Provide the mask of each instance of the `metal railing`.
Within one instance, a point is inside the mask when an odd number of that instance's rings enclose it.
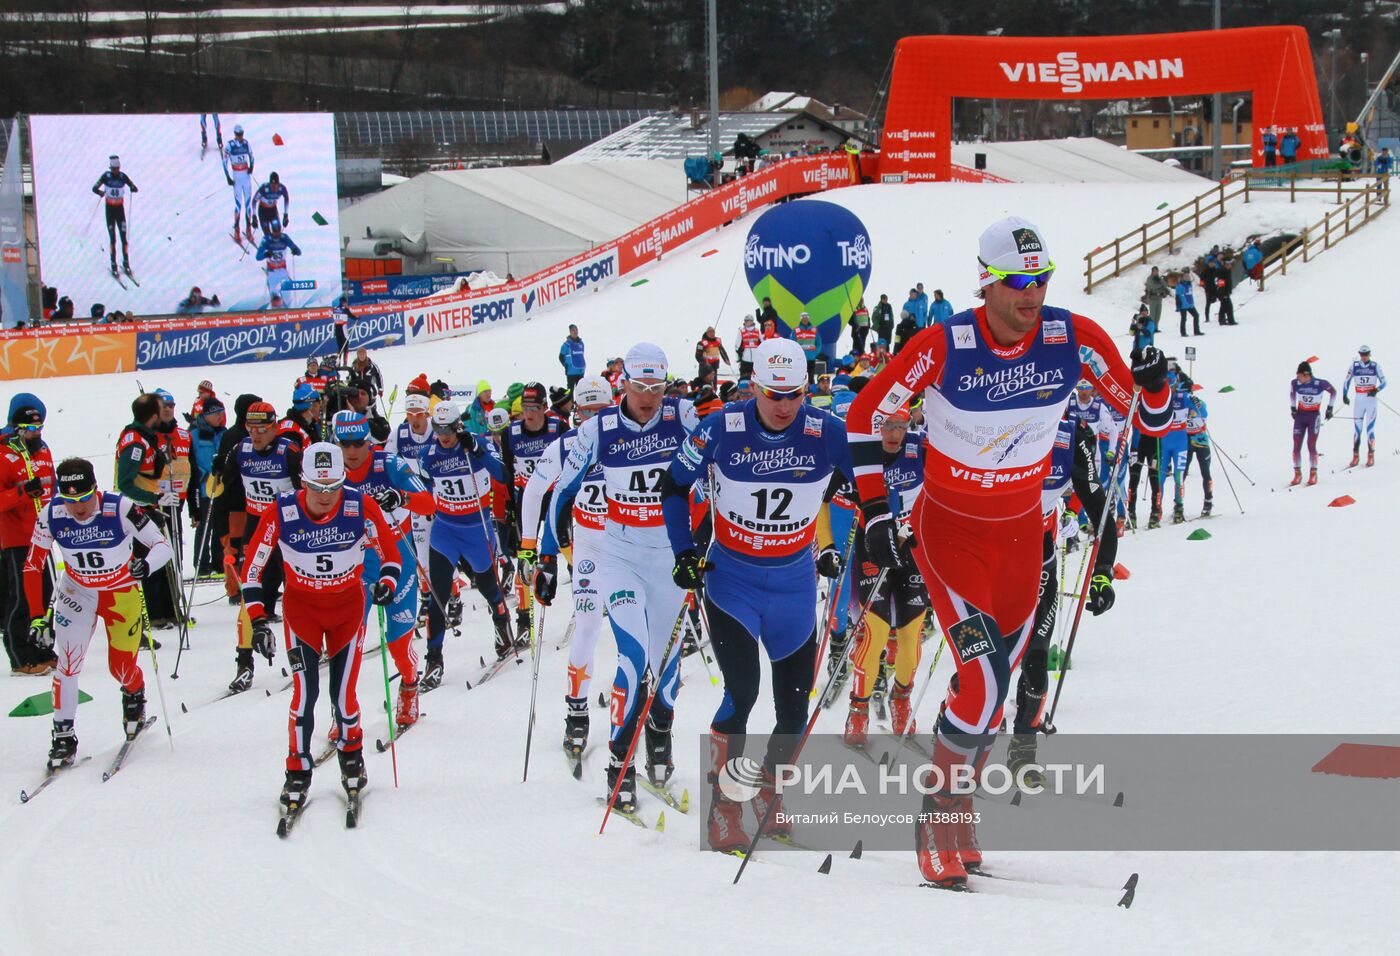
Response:
[[[1289,264],[1301,258],[1304,263],[1330,248],[1390,208],[1390,193],[1388,177],[1374,177],[1377,181],[1352,196],[1335,209],[1329,211],[1320,221],[1306,228],[1296,240],[1281,247],[1261,262],[1260,291],[1264,290],[1267,279],[1272,275],[1286,275]]]

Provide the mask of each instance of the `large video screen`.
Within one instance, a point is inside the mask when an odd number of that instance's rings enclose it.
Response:
[[[68,115],[31,117],[37,222],[42,281],[73,300],[76,315],[88,315],[93,302],[139,316],[326,306],[337,300],[341,291],[334,130],[332,114],[224,114],[168,115]]]

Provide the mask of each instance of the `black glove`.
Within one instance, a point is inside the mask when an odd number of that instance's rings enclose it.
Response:
[[[870,561],[878,567],[887,570],[903,570],[906,564],[898,536],[898,522],[890,512],[886,503],[882,501],[877,501],[865,507],[865,546],[866,554]]]
[[[1348,396],[1344,394],[1343,399],[1344,405],[1351,405],[1350,400]]]
[[[44,489],[40,478],[36,476],[23,483],[20,487],[26,494],[32,498],[40,498]]]
[[[1111,577],[1105,574],[1095,574],[1091,581],[1089,588],[1086,607],[1094,616],[1100,615],[1111,608],[1114,604],[1115,596]]]
[[[253,650],[265,657],[270,665],[273,661],[276,653],[275,640],[270,622],[264,616],[252,621],[252,642]]]
[[[289,224],[289,214],[284,214],[282,218],[282,224],[285,229]]]
[[[1299,409],[1295,407],[1290,407],[1290,413],[1292,418],[1296,420],[1297,414],[1298,416]]]
[[[830,579],[837,579],[842,573],[842,557],[839,551],[834,547],[825,547],[818,555],[816,561],[816,567],[819,574]]]
[[[540,554],[535,565],[534,582],[534,588],[535,594],[540,603],[545,606],[550,606],[556,594],[558,581],[557,555],[549,554]]]
[[[380,606],[387,606],[392,603],[397,586],[397,581],[381,579],[371,587],[370,594],[373,603]]]
[[[228,186],[233,186],[234,184],[232,178],[226,175],[226,181]]]
[[[387,515],[405,504],[407,500],[407,496],[397,489],[389,488],[375,495],[374,500]]]
[[[29,638],[32,644],[40,650],[48,650],[52,648],[54,643],[54,633],[51,619],[48,615],[31,620]]]
[[[1325,415],[1325,420],[1329,421],[1333,418],[1334,412],[1333,406],[1329,405],[1326,410]]]
[[[1168,370],[1166,357],[1159,349],[1150,346],[1143,350],[1139,358],[1132,364],[1132,374],[1134,382],[1143,389],[1149,391],[1156,391],[1164,386]]]
[[[134,580],[139,582],[146,576],[148,569],[147,563],[144,559],[136,557],[131,557],[128,562],[128,570]]]
[[[478,447],[478,443],[475,435],[463,428],[459,428],[456,433],[456,437],[460,446],[469,454],[475,453]]]
[[[707,568],[707,564],[698,555],[694,549],[689,549],[676,556],[672,574],[674,583],[679,587],[686,590],[695,590],[701,585],[704,572]]]

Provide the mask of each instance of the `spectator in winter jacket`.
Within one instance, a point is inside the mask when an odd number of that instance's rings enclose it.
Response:
[[[1263,155],[1263,163],[1266,168],[1276,165],[1277,159],[1276,152],[1278,144],[1278,138],[1276,132],[1271,126],[1263,130],[1261,137],[1261,143]]]
[[[160,449],[160,442],[154,430],[160,416],[160,400],[155,394],[147,393],[137,397],[132,404],[133,421],[125,427],[119,436],[116,454],[116,490],[138,505],[150,506],[153,510],[159,503],[160,494],[159,483],[166,470],[166,460]]]
[[[1221,326],[1238,324],[1234,316],[1232,296],[1233,284],[1233,270],[1234,262],[1233,258],[1227,255],[1223,260],[1214,280],[1216,295],[1219,305],[1218,322]]]
[[[776,326],[781,320],[780,316],[772,304],[770,297],[763,297],[761,308],[757,310],[756,317],[760,326],[764,323],[771,320]]]
[[[193,473],[201,477],[191,488],[191,499],[194,503],[191,525],[197,529],[209,518],[211,501],[208,477],[214,474],[214,462],[223,437],[228,432],[226,410],[217,397],[211,396],[203,400],[199,416],[192,419],[190,431],[192,444]],[[207,529],[196,536],[201,545],[196,557],[196,570],[199,575],[215,574],[221,568],[221,555],[217,554],[213,546],[218,539]]]
[[[779,325],[779,320],[765,318],[762,323],[762,340],[767,340],[780,337],[778,329]]]
[[[1144,286],[1144,300],[1147,306],[1149,314],[1154,325],[1160,325],[1162,301],[1172,293],[1165,280],[1161,277],[1158,266],[1153,266]]]
[[[928,303],[927,298],[918,287],[909,289],[908,297],[902,308],[904,312],[912,316],[915,322],[916,329],[920,329],[926,326],[928,322]]]
[[[1256,282],[1262,283],[1263,262],[1265,257],[1259,240],[1257,237],[1250,240],[1242,255],[1242,265],[1247,275]]]
[[[1297,162],[1297,156],[1301,141],[1295,129],[1289,129],[1279,142],[1279,153],[1283,164],[1287,165]]]
[[[51,452],[41,436],[46,414],[44,403],[35,395],[23,391],[11,399],[8,421],[0,448],[0,583],[3,603],[0,607],[0,619],[12,674],[43,675],[52,671],[56,662],[53,652],[38,647],[29,639],[30,617],[23,586],[23,571],[38,512],[53,495],[54,465]],[[46,569],[44,582],[46,602],[52,590],[52,581]]]
[[[485,435],[489,433],[488,414],[496,405],[492,397],[492,389],[490,383],[484,379],[478,382],[474,399],[468,410],[465,420],[466,430],[475,435]]]
[[[753,368],[754,352],[760,345],[763,339],[755,317],[746,315],[736,338],[735,351],[739,361],[739,374],[742,379],[752,376]]]
[[[851,316],[848,324],[852,334],[852,351],[859,353],[864,351],[866,342],[871,326],[871,317],[862,298]]]
[[[871,324],[876,341],[882,339],[888,343],[893,340],[895,324],[894,313],[887,294],[881,294],[872,316]],[[864,349],[852,349],[858,354]]]
[[[808,313],[804,311],[800,314],[798,326],[794,329],[793,338],[802,349],[807,363],[807,373],[809,382],[813,380],[815,373],[815,365],[821,345],[821,341]]]
[[[918,322],[916,318],[906,307],[901,313],[900,321],[896,328],[896,341],[893,354],[898,354],[907,345],[909,341],[919,330]]]
[[[1130,320],[1130,331],[1134,338],[1134,349],[1142,350],[1154,344],[1155,336],[1159,325],[1152,319],[1147,304],[1139,305],[1138,313]]]
[[[954,314],[954,309],[950,302],[945,298],[942,289],[934,289],[933,299],[929,304],[928,324],[932,324],[944,322]]]
[[[585,348],[583,340],[579,336],[578,326],[571,324],[568,328],[568,335],[561,345],[558,358],[567,378],[567,386],[571,389],[586,373]]]
[[[1186,326],[1186,318],[1188,314],[1192,316],[1194,323],[1194,330],[1196,335],[1203,334],[1200,329],[1200,317],[1194,303],[1192,280],[1192,273],[1187,269],[1182,272],[1177,285],[1175,295],[1176,307],[1180,317],[1180,333],[1183,337],[1187,335]]]
[[[722,360],[727,367],[732,364],[722,342],[718,337],[713,326],[708,326],[698,341],[695,350],[695,356],[701,378],[707,376],[712,380],[717,378],[718,368]]]
[[[383,392],[384,385],[381,371],[369,356],[367,350],[363,347],[356,349],[356,354],[347,374],[347,386],[365,390],[370,404],[374,404]]]

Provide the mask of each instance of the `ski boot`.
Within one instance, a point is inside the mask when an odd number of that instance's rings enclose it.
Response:
[[[1161,512],[1155,508],[1150,512],[1147,528],[1151,530],[1160,528],[1161,524]]]
[[[123,727],[128,740],[134,740],[145,718],[145,702],[144,689],[138,690],[133,693],[122,689]]]
[[[110,263],[110,272],[113,278],[117,278],[119,274],[117,265],[114,259]]]
[[[531,614],[528,608],[522,607],[517,609],[514,647],[521,651],[529,651],[532,646],[532,630]]]
[[[284,808],[289,808],[294,804],[299,805],[305,802],[306,796],[312,779],[312,770],[286,770],[284,784],[279,800]]]
[[[949,821],[949,815],[957,811],[959,801],[953,795],[946,793],[933,793],[925,796],[916,829],[915,847],[919,870],[927,883],[938,888],[960,890],[967,883],[967,871],[958,854],[957,825]]]
[[[743,829],[743,805],[728,798],[717,787],[713,790],[709,817],[707,823],[707,835],[710,848],[718,851],[731,853],[745,851],[750,843],[750,839]]]
[[[1310,486],[1316,485],[1318,481],[1318,473],[1316,467],[1310,469],[1309,477],[1307,481],[1307,485]]]
[[[342,778],[342,784],[348,795],[364,789],[367,782],[362,750],[358,749],[352,751],[340,750],[338,755]]]
[[[587,698],[566,698],[567,710],[563,746],[566,753],[575,756],[581,755],[586,747],[589,730],[589,714]]]
[[[955,825],[957,829],[956,835],[958,858],[967,872],[973,874],[979,873],[983,859],[975,832],[975,815],[971,794],[958,797],[960,820]]]
[[[860,749],[866,748],[868,741],[869,705],[869,698],[859,698],[852,696],[850,702],[850,706],[843,736],[843,742],[848,746]]]
[[[1006,762],[1014,782],[1019,786],[1023,785],[1028,788],[1036,788],[1044,785],[1044,772],[1036,765],[1037,737],[1034,731],[1028,733],[1013,733],[1008,745]]]
[[[635,778],[635,767],[630,764],[623,769],[622,758],[615,754],[611,754],[607,772],[607,792],[604,799],[610,798],[616,787],[617,793],[614,808],[621,813],[634,814],[637,809],[637,802]]]
[[[1366,467],[1373,467],[1375,462],[1375,456],[1374,447],[1370,446],[1368,449],[1366,463]]]
[[[250,689],[252,683],[254,670],[253,653],[252,648],[239,648],[237,654],[237,674],[227,687],[230,695],[241,693]]]
[[[122,269],[128,276],[132,276],[132,271],[131,266],[129,260],[124,257]]]
[[[256,242],[253,230],[253,223],[250,217],[246,222],[246,239],[249,244],[253,244]]]
[[[671,719],[658,720],[655,715],[648,715],[645,725],[646,749],[646,766],[649,778],[653,785],[664,788],[674,772],[674,765],[672,757]]]
[[[429,604],[432,598],[428,592],[420,592],[419,597],[418,614],[416,623],[416,627],[420,630],[425,631],[428,626]]]
[[[1352,458],[1348,467],[1354,467],[1358,466],[1360,460],[1359,443],[1358,445],[1354,445]]]
[[[510,628],[508,617],[499,619],[495,623],[496,627],[495,650],[498,660],[506,660],[517,647]]]
[[[790,821],[782,819],[783,808],[781,795],[777,793],[775,779],[771,771],[765,767],[758,794],[751,800],[756,819],[762,827],[762,833],[767,836],[784,838],[791,835],[792,825]]]
[[[463,617],[463,606],[460,596],[454,595],[447,601],[446,612],[446,626],[450,628],[456,629],[461,626]]]
[[[887,718],[887,700],[890,668],[886,665],[882,656],[876,679],[873,686],[871,698],[874,704],[877,716],[882,719]]]
[[[1293,487],[1302,484],[1302,477],[1301,468],[1295,466],[1292,479],[1289,483],[1289,487]],[[1353,459],[1353,466],[1356,462],[1355,456]]]
[[[844,632],[839,634],[833,633],[830,639],[830,647],[827,659],[828,678],[835,682],[835,686],[839,686],[847,677],[850,669],[848,653],[849,643],[849,635]]]
[[[1180,524],[1185,522],[1184,503],[1178,501],[1174,506],[1172,517],[1172,524]]]
[[[1201,514],[1202,518],[1208,517],[1212,516],[1213,502],[1211,498],[1207,497],[1203,504],[1203,508]]]
[[[440,686],[444,676],[444,668],[442,652],[440,649],[430,649],[425,656],[425,669],[419,681],[419,688],[423,691],[430,691]]]
[[[161,644],[148,633],[142,635],[139,646],[139,650],[157,650],[161,649]],[[167,628],[173,625],[168,622],[157,624],[151,626],[159,626]]]
[[[1125,525],[1126,519],[1122,517],[1118,517],[1115,522],[1116,536],[1121,539],[1125,533]]]
[[[52,727],[51,747],[48,759],[48,765],[51,770],[56,770],[62,767],[71,766],[75,758],[78,742],[74,729],[74,722],[70,720],[55,720]]]
[[[395,712],[395,725],[401,730],[411,726],[417,721],[419,715],[418,706],[418,683],[406,683],[401,683],[398,700]]]
[[[895,680],[889,700],[890,717],[893,732],[897,735],[903,735],[907,732],[911,737],[916,731],[916,723],[911,714],[912,704],[910,698],[912,690],[912,684],[904,685]]]

